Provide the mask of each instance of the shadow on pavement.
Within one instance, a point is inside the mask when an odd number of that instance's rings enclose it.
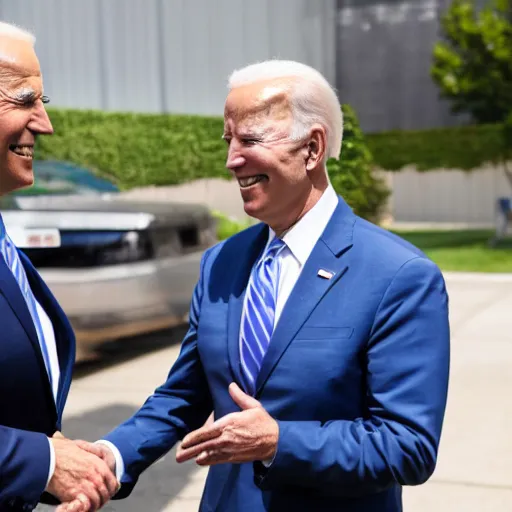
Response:
[[[165,509],[169,501],[176,497],[186,484],[194,473],[197,467],[193,461],[185,464],[177,464],[175,460],[175,452],[173,448],[166,456],[149,468],[143,473],[130,497],[123,500],[113,501],[106,505],[102,510],[113,512],[159,512]],[[131,416],[137,409],[123,404],[105,407],[69,418],[65,421],[63,434],[72,439],[84,439],[90,441],[94,441],[100,438],[116,426]]]
[[[184,325],[168,329],[134,337],[126,338],[106,343],[97,350],[98,358],[91,361],[80,362],[75,365],[73,376],[74,379],[79,379],[86,376],[101,370],[136,358],[152,352],[167,348],[174,345],[180,344],[189,326],[185,323]]]

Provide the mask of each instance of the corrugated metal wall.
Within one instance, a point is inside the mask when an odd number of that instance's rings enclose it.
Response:
[[[53,106],[124,111],[171,112],[222,115],[228,74],[235,68],[256,61],[274,57],[296,59],[316,67],[334,84],[335,76],[335,0],[28,0],[0,0],[0,19],[17,24],[33,31],[37,37],[36,47],[43,69],[46,93],[51,97]]]
[[[419,129],[449,125],[458,121],[450,113],[448,104],[439,100],[439,90],[430,77],[429,72],[432,60],[433,45],[439,38],[439,18],[450,0],[338,0],[338,64],[337,81],[342,97],[357,110],[363,130],[375,132],[396,129]]]
[[[495,222],[496,212],[496,201],[498,197],[512,197],[512,190],[502,168],[488,165],[470,172],[455,170],[438,170],[427,172],[418,172],[413,169],[405,169],[400,172],[390,174],[391,187],[393,192],[391,210],[395,220],[401,222],[454,223],[459,223],[479,225],[491,225]]]

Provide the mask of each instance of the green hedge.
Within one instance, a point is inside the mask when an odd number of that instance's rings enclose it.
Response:
[[[224,165],[226,157],[226,144],[221,138],[223,131],[223,119],[195,116],[134,114],[48,109],[55,132],[53,136],[38,138],[37,158],[65,160],[91,168],[100,175],[110,178],[124,190],[137,186],[177,184],[195,179],[216,176],[230,177]]]
[[[115,113],[50,109],[49,113],[56,132],[52,137],[41,137],[38,143],[37,158],[66,160],[91,168],[100,175],[110,178],[123,189],[139,186],[177,184],[205,177],[231,177],[225,168],[226,148],[221,138],[224,123],[220,117]],[[483,125],[420,131],[403,132],[399,131],[365,135],[365,142],[376,166],[389,170],[399,170],[407,165],[414,165],[421,170],[445,168],[473,169],[486,162],[497,162],[503,159],[510,147],[506,145],[503,127],[499,125]],[[348,157],[342,151],[342,164],[348,165]],[[349,137],[345,136],[344,148],[348,148]],[[350,129],[344,132],[350,135]]]
[[[407,165],[415,165],[417,169],[423,171],[442,168],[472,170],[487,162],[500,162],[506,157],[510,158],[511,147],[505,140],[505,132],[502,125],[474,125],[468,126],[418,131],[395,131],[376,134],[367,134],[366,140],[375,162],[380,168],[392,171],[400,170]]]
[[[70,161],[92,169],[99,175],[110,178],[122,189],[150,185],[171,185],[208,177],[231,177],[225,166],[227,151],[225,143],[221,138],[223,127],[223,119],[193,116],[135,114],[83,111],[48,110],[56,133],[51,137],[41,137],[38,143],[38,158]],[[347,106],[343,106],[345,118],[345,135],[341,154],[343,162],[328,162],[333,184],[357,213],[372,220],[376,218],[389,192],[381,182],[372,175],[373,163],[354,112]]]

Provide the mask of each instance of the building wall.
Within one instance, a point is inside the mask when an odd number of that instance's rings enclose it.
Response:
[[[0,19],[17,24],[33,31],[37,37],[36,47],[43,69],[46,93],[51,97],[52,106],[120,111],[189,113],[194,114],[221,115],[226,92],[227,77],[233,69],[257,61],[275,57],[299,60],[316,67],[333,83],[335,79],[335,0],[55,0],[0,0]]]
[[[496,218],[496,202],[498,197],[512,197],[512,185],[507,179],[502,168],[488,165],[469,172],[458,170],[435,170],[427,172],[418,172],[413,168],[407,168],[399,172],[388,174],[392,191],[391,210],[394,220],[398,222],[455,223],[473,225],[493,225]]]

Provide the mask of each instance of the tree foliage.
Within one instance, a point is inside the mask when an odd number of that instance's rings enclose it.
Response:
[[[435,45],[433,53],[433,65],[431,69],[431,76],[440,87],[442,96],[451,99],[454,112],[468,112],[477,123],[503,123],[512,110],[512,0],[491,0],[480,12],[476,9],[474,0],[454,0],[450,7],[441,20],[441,24],[444,40]]]

